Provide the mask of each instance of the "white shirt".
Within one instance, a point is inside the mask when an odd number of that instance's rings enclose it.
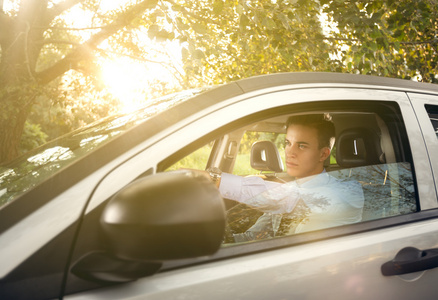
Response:
[[[356,181],[351,181],[339,180],[324,171],[321,174],[283,184],[263,180],[262,178],[256,176],[250,177],[244,177],[223,173],[219,189],[223,197],[231,199],[254,207],[261,211],[274,214],[291,213],[294,209],[301,199],[308,209],[306,218],[296,228],[295,232],[311,231],[325,228],[360,222],[362,218],[362,211],[364,203],[364,198],[361,185]]]

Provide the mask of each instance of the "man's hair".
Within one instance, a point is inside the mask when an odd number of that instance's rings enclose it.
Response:
[[[335,128],[331,116],[327,113],[322,114],[298,115],[289,117],[286,124],[288,129],[292,125],[300,125],[316,129],[317,130],[319,147],[320,149],[324,147],[329,147],[331,150],[335,141]]]

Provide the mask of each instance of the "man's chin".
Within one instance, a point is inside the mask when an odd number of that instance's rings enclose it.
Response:
[[[293,170],[287,170],[287,174],[292,177],[299,177],[300,174],[298,174],[300,173]]]

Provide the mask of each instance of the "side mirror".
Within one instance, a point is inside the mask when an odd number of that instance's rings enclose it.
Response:
[[[196,257],[210,255],[216,252],[222,243],[225,229],[225,210],[222,198],[214,184],[206,178],[191,171],[176,171],[156,174],[138,180],[125,187],[110,200],[102,213],[100,221],[101,227],[109,247],[108,252],[112,255],[121,259],[131,261],[148,261],[160,262],[166,260]]]

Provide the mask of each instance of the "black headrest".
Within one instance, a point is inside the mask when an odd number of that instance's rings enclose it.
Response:
[[[337,138],[336,149],[336,160],[339,165],[343,167],[356,167],[368,165],[373,165],[383,163],[383,156],[380,144],[380,139],[376,132],[367,128],[352,128],[343,131]]]
[[[273,142],[269,141],[257,141],[252,145],[251,152],[251,160],[250,158],[251,167],[257,170],[261,171],[265,171],[282,172],[283,170],[283,163],[280,156],[277,148]]]

